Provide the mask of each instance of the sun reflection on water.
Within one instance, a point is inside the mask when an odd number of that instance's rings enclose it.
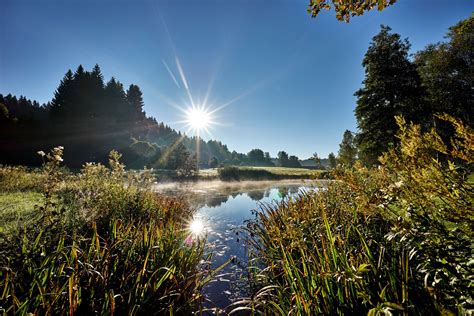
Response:
[[[199,236],[204,234],[204,229],[205,227],[203,221],[199,219],[192,219],[194,220],[190,223],[189,228],[190,232],[196,236]]]

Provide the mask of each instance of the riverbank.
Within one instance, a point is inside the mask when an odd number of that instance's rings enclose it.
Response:
[[[209,281],[210,270],[200,265],[203,257],[204,244],[191,241],[192,233],[188,226],[195,210],[180,199],[157,195],[150,187],[154,181],[150,173],[128,173],[119,161],[120,154],[111,152],[109,167],[94,163],[86,164],[79,174],[71,174],[61,166],[63,149],[59,147],[46,154],[43,168],[33,170],[17,167],[0,167],[0,265],[2,269],[0,276],[0,308],[7,314],[115,314],[189,314],[200,309],[202,299],[201,288]]]
[[[154,171],[155,176],[159,179],[160,182],[169,182],[206,181],[222,180],[227,182],[232,181],[254,180],[259,181],[274,180],[297,179],[326,179],[328,175],[327,170],[319,170],[303,168],[273,167],[241,166],[228,166],[221,168],[216,168],[200,169],[195,176],[187,177],[180,177],[176,170],[162,169],[158,169]]]

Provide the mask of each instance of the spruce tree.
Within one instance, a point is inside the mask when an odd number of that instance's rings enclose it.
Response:
[[[68,104],[72,101],[72,97],[73,83],[74,77],[72,71],[69,69],[64,76],[54,94],[54,96],[51,102],[50,114],[53,119],[61,119],[66,116]]]
[[[117,124],[119,123],[123,125],[126,122],[130,120],[129,111],[130,107],[126,99],[126,95],[123,88],[123,85],[113,77],[112,77],[110,81],[106,84],[105,89],[105,95],[104,106],[110,118],[114,119],[113,123]]]
[[[127,102],[128,102],[131,107],[131,110],[133,114],[133,118],[134,122],[138,122],[144,120],[145,116],[145,112],[143,110],[144,103],[142,95],[140,88],[136,85],[131,84],[128,89],[126,93]]]

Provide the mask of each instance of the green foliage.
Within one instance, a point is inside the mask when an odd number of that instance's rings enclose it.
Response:
[[[328,158],[329,168],[334,169],[337,165],[337,160],[335,154],[331,152],[330,154],[329,152]]]
[[[247,155],[246,160],[248,161],[246,161],[249,165],[260,166],[271,166],[275,165],[271,162],[271,159],[269,153],[265,153],[260,149],[252,149]]]
[[[3,166],[0,169],[0,192],[32,191],[40,191],[43,189],[45,178],[45,174],[41,170],[35,169],[29,169],[25,167]]]
[[[328,183],[324,190],[306,193],[275,205],[263,205],[255,221],[250,222],[248,227],[255,265],[252,269],[255,291],[253,296],[234,305],[238,308],[269,314],[389,314],[393,312],[408,314],[462,314],[472,310],[472,231],[474,214],[472,205],[474,188],[468,177],[472,170],[474,143],[474,131],[450,116],[440,116],[452,124],[456,134],[451,147],[447,147],[435,131],[422,134],[420,125],[409,125],[398,116],[400,146],[385,153],[381,159],[379,168],[369,170],[357,164],[351,169],[336,169],[333,174],[338,181]],[[436,153],[445,155],[446,159],[443,163],[435,158]]]
[[[7,314],[131,314],[154,314],[171,313],[186,314],[197,309],[202,299],[200,290],[207,280],[207,272],[198,267],[203,254],[203,243],[185,245],[187,219],[191,216],[192,210],[180,200],[158,196],[149,189],[153,179],[147,172],[136,173],[126,172],[117,152],[110,152],[108,168],[100,164],[92,163],[86,164],[80,173],[66,178],[61,167],[62,157],[62,148],[56,148],[47,154],[39,152],[45,158],[42,172],[46,175],[43,190],[44,201],[36,210],[35,221],[25,223],[21,230],[1,235],[0,242],[2,252],[0,258],[0,304]]]
[[[288,165],[289,158],[287,153],[285,151],[282,151],[278,152],[278,165],[284,167]]]
[[[354,138],[353,133],[348,130],[346,130],[343,135],[343,139],[339,146],[338,159],[339,164],[345,167],[352,167],[356,160],[357,153],[357,149],[354,143]],[[335,157],[331,163],[336,164]]]
[[[277,156],[278,165],[282,167],[298,168],[301,167],[301,164],[298,157],[294,155],[288,156],[288,154],[284,151],[280,151]]]
[[[147,117],[143,109],[144,105],[142,92],[138,86],[132,84],[125,92],[124,85],[114,78],[105,83],[100,68],[97,64],[91,71],[87,71],[80,65],[74,73],[70,69],[61,81],[51,102],[41,106],[35,101],[28,100],[24,97],[17,98],[11,95],[0,95],[0,115],[0,164],[38,166],[41,161],[32,155],[41,148],[52,148],[58,144],[62,144],[68,148],[65,157],[69,167],[80,168],[85,162],[92,161],[106,163],[108,152],[114,149],[124,152],[124,159],[131,168],[140,168],[147,166],[160,167],[161,152],[171,149],[179,143],[183,144],[190,153],[196,152],[197,145],[199,149],[199,161],[207,162],[214,156],[220,161],[236,159],[239,164],[246,155],[232,155],[225,144],[215,140],[205,141],[198,137],[188,137],[151,117]]]
[[[4,123],[8,121],[9,117],[9,111],[7,107],[2,103],[0,103],[0,122]]]
[[[359,158],[367,165],[377,164],[377,158],[391,146],[396,145],[397,126],[393,116],[402,115],[411,121],[420,122],[420,118],[426,117],[423,105],[423,93],[419,76],[415,65],[408,59],[408,53],[410,46],[408,40],[401,40],[400,34],[392,33],[390,27],[382,26],[380,32],[373,39],[366,53],[362,64],[365,68],[366,77],[363,82],[363,87],[356,92],[357,102],[355,113],[360,132],[357,137],[357,142],[359,150]]]
[[[217,158],[216,157],[212,157],[209,161],[208,165],[210,169],[211,168],[216,168],[218,166],[219,162]]]
[[[219,178],[224,181],[230,181],[251,180],[273,180],[278,179],[278,176],[266,170],[258,169],[242,168],[231,166],[227,166],[219,169],[218,172]]]
[[[314,165],[315,163],[316,168],[320,169],[322,168],[321,159],[316,152],[313,155]]]
[[[298,157],[294,155],[290,155],[288,161],[288,165],[285,167],[297,168],[301,167],[301,165]]]
[[[349,22],[351,17],[363,15],[367,11],[369,11],[376,8],[380,11],[393,4],[397,1],[395,0],[310,0],[308,11],[313,17],[317,17],[321,10],[329,10],[333,7],[336,13],[336,18],[341,21]]]
[[[37,205],[44,203],[44,198],[40,193],[31,191],[27,192],[0,192],[0,234],[4,233],[8,235],[10,230],[15,230],[34,218],[35,209]]]
[[[196,155],[192,153],[190,153],[182,143],[179,143],[167,149],[163,154],[161,160],[161,164],[165,166],[168,169],[174,169],[179,177],[193,177],[197,175],[198,167],[198,163]]]
[[[436,127],[439,134],[445,139],[449,139],[453,134],[453,130],[449,128],[449,124],[435,118],[433,114],[442,112],[459,118],[472,127],[474,123],[474,98],[472,93],[473,89],[474,75],[474,53],[472,47],[474,47],[474,15],[469,18],[458,23],[449,29],[447,36],[448,41],[440,43],[428,45],[425,49],[418,52],[415,57],[415,61],[419,73],[421,77],[423,86],[426,91],[426,98],[429,105],[430,115],[426,119],[425,125]]]
[[[293,179],[315,179],[313,178],[321,179],[327,176],[326,172],[319,170],[313,170],[301,168],[279,167],[254,167],[250,166],[244,167],[226,166],[218,169],[218,175],[221,180],[226,181],[255,180],[270,180]]]

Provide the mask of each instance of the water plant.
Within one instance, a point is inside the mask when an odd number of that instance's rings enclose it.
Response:
[[[200,289],[209,279],[208,271],[200,268],[203,252],[203,243],[184,244],[187,233],[186,224],[192,213],[192,209],[182,201],[157,195],[149,189],[153,180],[149,173],[143,172],[139,174],[126,172],[117,152],[111,152],[108,168],[100,164],[86,164],[78,175],[65,174],[61,166],[63,148],[58,147],[47,153],[39,153],[45,160],[41,171],[44,181],[42,187],[44,202],[37,206],[34,216],[35,220],[13,232],[1,235],[0,278],[0,304],[2,312],[21,315],[34,314],[157,314],[169,313],[186,314],[198,309],[202,299]]]
[[[356,164],[355,168],[334,170],[333,175],[337,180],[318,191],[305,193],[277,204],[263,205],[254,221],[248,223],[249,241],[253,248],[254,265],[252,269],[255,289],[253,295],[234,304],[235,310],[248,310],[254,313],[277,314],[368,314],[372,315],[397,313],[404,314],[467,314],[474,309],[472,294],[473,280],[472,256],[473,220],[473,183],[468,179],[473,170],[474,131],[459,121],[445,115],[438,117],[451,123],[457,134],[450,145],[446,145],[434,130],[422,134],[420,126],[406,123],[403,118],[398,117],[400,146],[385,153],[380,159],[381,167],[368,169]]]

